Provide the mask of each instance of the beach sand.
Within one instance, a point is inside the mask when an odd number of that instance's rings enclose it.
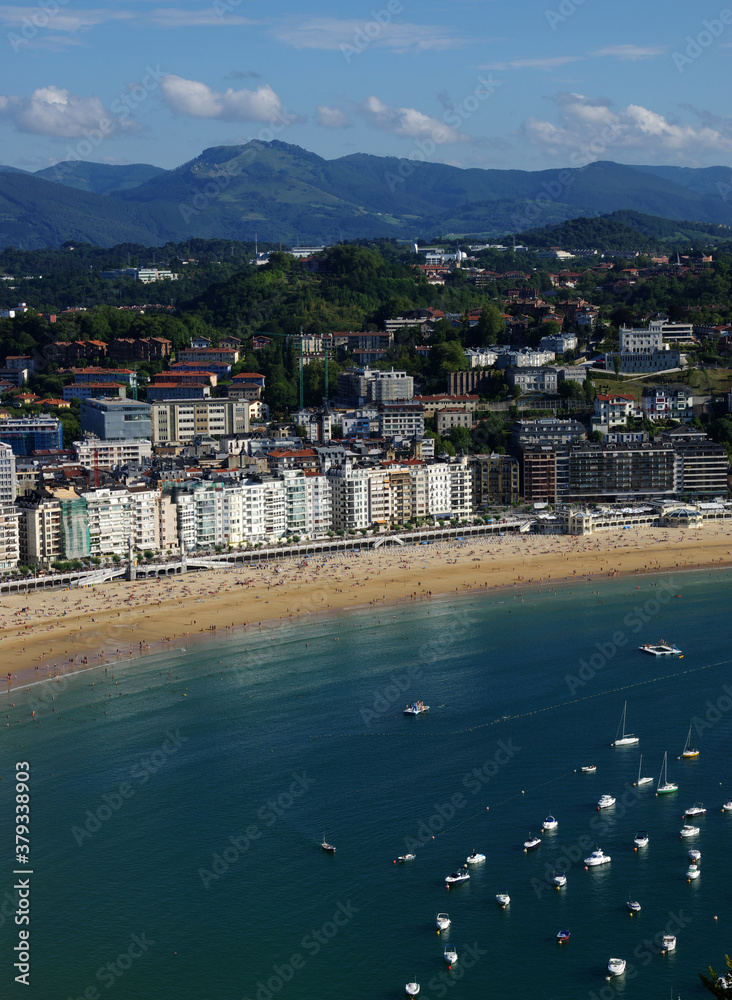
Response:
[[[509,535],[418,546],[394,547],[314,558],[285,559],[258,568],[249,565],[134,582],[111,582],[91,587],[4,596],[0,601],[0,648],[6,674],[0,688],[6,694],[26,683],[152,651],[184,646],[190,637],[239,628],[257,629],[273,622],[357,607],[415,600],[503,587],[551,586],[567,581],[732,565],[732,522],[710,522],[705,525],[683,529],[638,528],[578,537],[551,535]]]

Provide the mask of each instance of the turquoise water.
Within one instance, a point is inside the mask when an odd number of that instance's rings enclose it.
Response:
[[[627,580],[561,589],[440,599],[399,608],[368,610],[223,637],[23,690],[8,697],[0,795],[1,815],[11,817],[14,761],[30,760],[32,790],[31,987],[25,994],[52,1000],[75,998],[230,1000],[399,998],[415,975],[425,997],[524,997],[528,981],[548,1000],[706,997],[695,975],[732,950],[731,883],[732,816],[719,810],[732,795],[732,676],[728,616],[732,575],[716,572]],[[16,928],[2,916],[2,995],[11,995]],[[446,890],[443,879],[475,848],[488,856],[468,883]],[[679,839],[683,810],[700,799],[709,809],[693,842]],[[637,645],[663,636],[682,647],[684,658],[655,659],[638,652]],[[610,749],[626,698],[628,730],[641,736],[640,748]],[[521,845],[551,812],[560,826],[527,855]],[[678,794],[656,798],[655,785],[666,749]],[[3,893],[12,891],[14,867],[10,824],[4,822]],[[581,861],[597,844],[613,857],[610,865],[587,871]],[[626,976],[607,982],[605,968],[610,955],[627,958]],[[684,878],[691,845],[702,850],[699,880]],[[432,707],[422,718],[403,717],[404,704],[421,697]],[[697,760],[678,761],[693,717]],[[547,877],[558,864],[568,870],[567,888],[548,888]],[[435,934],[435,913],[447,910],[453,921],[448,937]],[[449,972],[442,955],[446,939],[456,944],[460,962]],[[635,790],[640,750],[653,785]],[[677,951],[660,955],[660,934],[677,933]],[[615,809],[598,813],[596,801],[606,791],[619,799]],[[650,847],[634,852],[632,837],[642,828],[650,834]],[[630,918],[625,903],[631,896],[642,903],[642,912]],[[418,856],[412,864],[392,863],[410,848]],[[332,857],[318,847],[324,835],[338,850]],[[500,890],[512,896],[505,911],[494,900]],[[558,947],[556,932],[566,927],[572,940]],[[587,763],[597,764],[595,775],[578,772]]]

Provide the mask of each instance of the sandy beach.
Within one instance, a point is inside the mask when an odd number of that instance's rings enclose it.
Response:
[[[580,537],[515,535],[412,547],[398,547],[318,558],[284,560],[261,567],[239,567],[136,582],[111,582],[88,588],[3,596],[0,602],[0,646],[6,675],[1,688],[8,696],[17,686],[91,666],[186,644],[192,637],[233,629],[259,629],[275,621],[290,620],[364,606],[418,600],[503,587],[551,586],[567,581],[732,565],[732,522],[711,522],[703,526],[684,529],[639,528]]]

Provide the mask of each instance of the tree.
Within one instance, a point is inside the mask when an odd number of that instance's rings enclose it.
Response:
[[[472,345],[478,347],[483,347],[496,344],[505,333],[506,326],[504,317],[496,305],[492,303],[488,303],[483,306],[478,323],[471,329],[469,338]]]

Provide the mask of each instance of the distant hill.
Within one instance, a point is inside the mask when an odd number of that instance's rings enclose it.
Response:
[[[103,164],[84,161],[63,161],[54,166],[37,171],[33,176],[68,186],[76,189],[98,194],[107,194],[134,188],[156,176],[167,172],[160,168],[146,164],[118,165]]]
[[[516,240],[534,247],[545,248],[559,246],[567,250],[595,249],[601,252],[669,252],[676,248],[686,248],[696,245],[707,245],[711,240],[721,247],[732,248],[732,228],[728,226],[671,220],[631,211],[622,210],[606,215],[589,218],[576,218],[557,225],[527,230],[516,234]]]
[[[58,245],[72,238],[108,245],[128,241],[153,245],[195,237],[279,241],[303,244],[388,236],[408,239],[446,235],[503,236],[583,217],[594,217],[624,210],[661,218],[695,220],[704,224],[732,224],[732,199],[722,199],[716,186],[730,172],[721,166],[707,169],[634,167],[603,161],[582,168],[539,171],[461,169],[443,164],[357,154],[331,160],[286,143],[253,141],[243,146],[213,147],[173,170],[162,171],[144,164],[121,167],[92,163],[64,164],[61,178],[56,167],[34,174],[0,171],[0,246],[21,243],[27,248]]]

